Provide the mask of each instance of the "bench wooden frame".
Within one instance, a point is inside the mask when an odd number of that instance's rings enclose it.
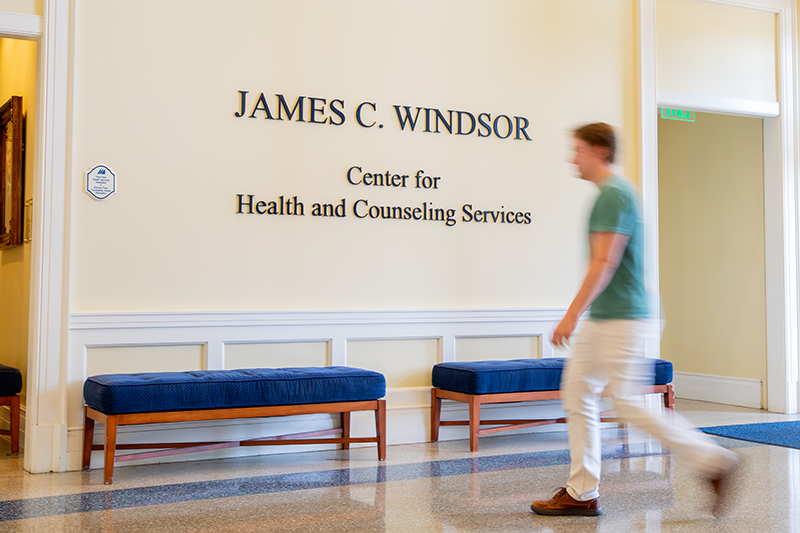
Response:
[[[10,430],[0,430],[0,435],[9,435],[11,438],[11,454],[15,455],[19,453],[20,421],[20,399],[19,395],[15,395],[11,396],[4,396],[0,397],[0,405],[6,405],[10,406]]]
[[[242,446],[314,444],[341,444],[344,450],[349,449],[352,443],[377,443],[378,459],[383,462],[386,456],[386,400],[361,401],[270,406],[239,408],[139,413],[108,415],[85,405],[84,438],[82,464],[83,470],[89,470],[92,450],[104,450],[104,484],[112,484],[114,464],[118,462]],[[339,413],[342,427],[323,430],[240,441],[131,444],[117,444],[117,430],[119,426],[207,420],[223,420],[243,418],[257,418],[322,413]],[[371,411],[375,411],[376,437],[350,437],[350,414],[354,411]],[[105,440],[103,445],[93,445],[95,421],[105,425]],[[161,450],[116,456],[117,450],[133,449]],[[340,433],[342,437],[324,438],[317,437]]]
[[[431,442],[438,442],[440,426],[469,426],[470,452],[478,452],[478,439],[480,435],[566,422],[566,418],[552,419],[506,420],[481,420],[481,404],[494,404],[561,399],[560,390],[498,393],[490,394],[471,394],[456,392],[432,387],[431,394]],[[441,421],[441,405],[442,399],[447,399],[467,403],[469,407],[469,420],[447,421]],[[672,384],[638,388],[634,394],[661,394],[663,398],[663,404],[668,409],[674,409],[674,389]],[[614,415],[613,411],[601,413],[601,422],[613,422],[619,420],[608,415]],[[481,429],[480,425],[491,425],[496,427]]]

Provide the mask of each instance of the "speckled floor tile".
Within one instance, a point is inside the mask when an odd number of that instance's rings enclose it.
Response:
[[[736,503],[722,520],[714,519],[708,512],[710,493],[707,482],[641,432],[608,428],[603,431],[604,458],[601,503],[606,512],[601,518],[536,516],[528,510],[531,500],[549,497],[566,479],[569,471],[566,432],[481,438],[480,453],[470,454],[466,440],[390,447],[386,464],[374,460],[374,448],[302,453],[116,468],[114,486],[102,485],[102,471],[31,475],[22,472],[22,458],[7,457],[8,443],[0,440],[0,506],[7,519],[20,506],[32,517],[0,522],[1,532],[281,532],[544,532],[779,532],[800,533],[800,450],[761,445],[729,439],[717,440],[742,456]],[[696,426],[796,420],[797,416],[776,415],[756,410],[678,400],[677,409]]]

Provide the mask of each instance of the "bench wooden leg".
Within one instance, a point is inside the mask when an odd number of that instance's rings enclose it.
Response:
[[[340,412],[340,419],[342,432],[342,436],[345,440],[350,438],[350,426],[351,414],[348,410],[348,412]],[[342,442],[342,450],[350,450],[350,442]]]
[[[85,406],[84,429],[83,449],[82,456],[82,470],[89,470],[90,466],[95,424],[95,420],[88,417],[88,406]]]
[[[377,400],[378,404],[375,412],[376,422],[376,431],[378,439],[378,457],[379,461],[384,461],[386,457],[386,400]]]
[[[667,387],[668,388],[667,392],[663,393],[663,399],[665,408],[670,409],[670,410],[674,409],[674,388],[672,384],[668,384]]]
[[[666,410],[667,416],[674,420],[674,388],[672,384],[667,384],[667,391],[663,393],[663,400],[664,406]]]
[[[10,426],[11,448],[11,453],[15,455],[19,453],[20,423],[20,397],[17,395],[12,397],[10,408]]]
[[[472,395],[469,400],[469,426],[470,448],[470,452],[478,452],[478,443],[480,424],[481,399],[480,395]]]
[[[439,438],[439,433],[441,417],[441,406],[442,400],[436,395],[436,389],[431,389],[431,442],[437,442]]]
[[[112,484],[117,433],[117,415],[109,415],[106,420],[105,427],[104,460],[104,484]]]

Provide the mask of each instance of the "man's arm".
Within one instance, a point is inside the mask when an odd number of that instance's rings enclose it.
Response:
[[[616,272],[629,240],[629,236],[624,234],[608,232],[591,232],[590,236],[591,258],[589,269],[581,287],[564,317],[553,333],[552,342],[555,346],[562,346],[567,343],[577,325],[578,320],[588,307],[608,285]]]

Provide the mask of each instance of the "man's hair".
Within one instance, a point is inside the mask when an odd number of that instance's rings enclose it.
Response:
[[[600,122],[585,125],[574,129],[574,137],[581,140],[594,147],[597,146],[608,149],[607,157],[606,158],[608,163],[613,163],[615,158],[616,144],[616,137],[613,128],[606,123]]]

